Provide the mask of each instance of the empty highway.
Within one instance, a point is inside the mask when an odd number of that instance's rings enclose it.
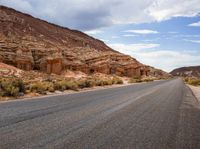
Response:
[[[200,107],[198,102],[188,87],[186,87],[181,79],[174,79],[167,81],[159,81],[119,87],[78,93],[38,98],[29,100],[22,100],[0,103],[0,149],[36,149],[40,148],[49,149],[93,149],[97,148],[102,149],[200,149]]]

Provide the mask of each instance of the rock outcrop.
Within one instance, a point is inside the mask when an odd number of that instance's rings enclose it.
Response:
[[[49,73],[61,74],[63,70],[67,70],[68,69],[74,71],[78,70],[83,72],[89,74],[97,72],[107,74],[115,74],[121,76],[128,76],[130,77],[136,75],[140,76],[143,75],[147,76],[155,73],[151,73],[154,69],[142,64],[135,59],[127,55],[125,55],[113,50],[101,41],[97,39],[91,37],[79,31],[73,30],[55,25],[39,19],[33,17],[27,14],[22,13],[10,8],[0,6],[0,61],[7,64],[12,65],[21,69],[29,71],[30,70],[38,70],[51,74]]]
[[[192,66],[188,67],[183,67],[175,69],[171,72],[169,73],[174,76],[187,77],[200,77],[200,66]]]
[[[12,76],[21,77],[21,76],[23,72],[23,71],[15,67],[5,64],[0,62],[0,76],[7,77]]]

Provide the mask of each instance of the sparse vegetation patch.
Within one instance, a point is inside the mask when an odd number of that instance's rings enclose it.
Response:
[[[12,77],[6,78],[1,78],[0,81],[0,98],[5,97],[15,97],[23,95],[27,93],[29,94],[32,93],[42,94],[43,95],[51,92],[60,91],[71,90],[78,91],[79,89],[95,87],[96,86],[101,86],[117,84],[123,84],[123,80],[118,77],[108,77],[104,78],[92,76],[87,77],[79,79],[69,78],[57,79],[49,77],[45,77],[44,79],[37,79],[31,78],[33,79],[28,78],[23,80],[15,77],[11,78]]]
[[[200,86],[200,78],[189,77],[185,77],[187,78],[184,78],[185,83],[195,86]]]

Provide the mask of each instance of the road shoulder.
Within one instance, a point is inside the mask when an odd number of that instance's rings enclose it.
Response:
[[[81,89],[78,91],[68,90],[61,92],[60,91],[58,92],[53,93],[49,94],[49,93],[45,95],[40,94],[32,96],[26,95],[21,97],[15,98],[9,98],[6,100],[0,100],[0,104],[3,103],[14,102],[19,101],[30,100],[39,99],[51,97],[58,96],[63,96],[71,94],[76,94],[80,93],[89,92],[100,90],[115,88],[123,87],[133,85],[145,83],[147,82],[141,82],[143,83],[139,83],[123,84],[119,84],[104,86],[99,86],[88,88]]]
[[[197,99],[200,104],[200,87],[192,86],[193,85],[188,85],[189,87],[190,88]]]

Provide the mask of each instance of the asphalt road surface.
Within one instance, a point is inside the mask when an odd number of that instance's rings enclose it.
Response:
[[[15,101],[0,103],[0,149],[15,149],[44,148],[49,149],[53,148],[76,149],[96,149],[94,148],[103,149],[156,149],[200,149],[200,112],[199,103],[193,95],[190,89],[183,84],[182,80],[178,79],[167,81],[159,81],[153,82],[107,89],[64,95],[48,97],[44,97],[39,99]]]

